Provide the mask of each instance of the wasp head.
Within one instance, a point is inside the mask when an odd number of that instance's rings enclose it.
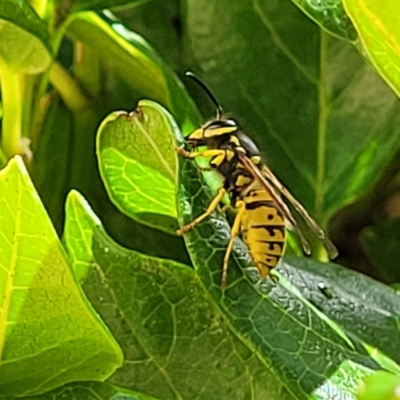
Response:
[[[192,133],[186,138],[186,142],[191,146],[196,147],[204,145],[208,146],[213,147],[220,142],[226,138],[226,136],[238,131],[238,127],[236,122],[232,119],[218,119],[207,122],[200,128],[196,130]]]

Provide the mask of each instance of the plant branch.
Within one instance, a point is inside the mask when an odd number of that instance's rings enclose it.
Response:
[[[74,78],[58,63],[54,63],[50,70],[50,76],[49,76],[51,84],[55,87],[60,96],[68,108],[73,112],[77,112],[87,107],[89,103],[89,101],[82,91]]]
[[[2,100],[3,113],[2,124],[2,147],[7,158],[16,154],[22,154],[21,151],[20,143],[22,128],[22,105],[21,78],[20,74],[12,70],[0,56],[0,77]]]

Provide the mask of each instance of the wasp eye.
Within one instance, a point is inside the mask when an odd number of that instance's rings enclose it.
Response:
[[[232,119],[228,119],[226,120],[220,121],[223,122],[225,127],[233,127],[238,128],[236,121]]]

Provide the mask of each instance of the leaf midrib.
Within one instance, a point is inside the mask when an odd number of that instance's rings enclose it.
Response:
[[[175,175],[172,169],[163,155],[158,146],[153,139],[142,123],[137,120],[133,121],[137,128],[144,136],[150,145],[153,149],[159,160],[172,179],[172,181],[175,181]]]

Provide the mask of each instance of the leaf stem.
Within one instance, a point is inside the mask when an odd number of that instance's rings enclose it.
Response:
[[[7,162],[7,157],[2,148],[0,146],[0,168],[2,168]]]
[[[16,154],[22,154],[21,151],[20,143],[22,128],[22,94],[21,89],[20,74],[12,70],[0,56],[0,77],[2,101],[3,112],[2,123],[2,147],[5,153],[6,157],[10,157]]]
[[[326,65],[328,37],[326,33],[320,30],[321,34],[320,43],[320,76],[318,86],[319,115],[318,122],[317,163],[316,190],[315,197],[315,215],[320,221],[323,215],[324,195],[325,163],[326,142],[328,110],[328,96],[326,88]]]
[[[58,63],[54,63],[51,68],[49,77],[52,84],[56,89],[66,105],[72,112],[77,112],[87,107],[89,103],[89,101],[84,94],[74,78]]]
[[[90,46],[85,45],[81,42],[76,42],[75,45],[74,74],[79,82],[84,88],[92,97],[96,97],[99,93],[101,86],[100,79],[101,81],[100,70],[100,64],[97,52],[93,50]]]

